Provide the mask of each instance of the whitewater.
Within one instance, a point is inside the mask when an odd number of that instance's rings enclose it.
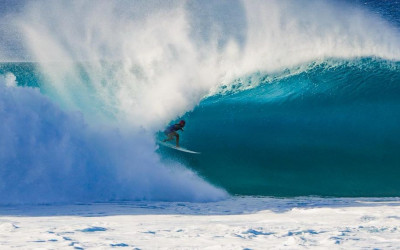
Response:
[[[0,231],[0,245],[5,248],[61,248],[72,249],[127,247],[136,249],[173,248],[205,248],[242,249],[324,247],[351,248],[399,248],[398,231],[400,158],[397,151],[400,145],[400,86],[400,6],[397,2],[363,1],[183,1],[33,1],[25,0],[17,3],[5,2],[0,5]],[[163,136],[164,127],[181,119],[186,119],[185,131],[181,133],[181,146],[203,154],[190,155],[156,144]]]

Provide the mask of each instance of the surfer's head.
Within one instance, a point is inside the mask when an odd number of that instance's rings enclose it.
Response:
[[[183,120],[182,119],[179,123],[179,125],[183,126],[181,127],[185,126],[185,121]]]

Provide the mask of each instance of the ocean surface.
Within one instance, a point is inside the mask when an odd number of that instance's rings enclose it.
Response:
[[[16,3],[6,2],[1,9],[0,46],[0,198],[0,204],[21,204],[128,201],[218,201],[234,195],[281,197],[313,196],[332,197],[400,197],[400,2],[371,0],[343,1],[207,1],[121,1],[85,1],[23,1]],[[181,146],[202,153],[196,156],[158,145],[156,141],[163,138],[163,128],[182,119],[186,120],[185,132],[180,132]]]

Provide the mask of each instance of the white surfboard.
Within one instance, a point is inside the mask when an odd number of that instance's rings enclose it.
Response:
[[[197,152],[186,149],[181,147],[177,147],[171,144],[165,142],[159,141],[158,140],[158,144],[174,149],[176,149],[176,150],[188,153],[197,154],[202,154],[199,152]]]

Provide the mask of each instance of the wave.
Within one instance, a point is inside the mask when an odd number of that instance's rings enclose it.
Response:
[[[303,159],[304,164],[314,165],[307,161],[309,154],[288,158],[285,148],[297,154],[295,144],[304,143],[309,149],[322,151],[321,162],[325,165],[330,146],[345,142],[322,138],[320,143],[315,135],[307,129],[306,124],[322,125],[339,118],[343,131],[332,129],[343,139],[345,133],[357,132],[360,120],[368,121],[366,108],[345,102],[365,93],[356,89],[364,84],[353,85],[346,80],[335,82],[335,74],[347,75],[349,69],[356,80],[372,73],[372,79],[380,80],[380,69],[392,76],[396,73],[374,62],[381,60],[395,65],[400,58],[400,34],[396,26],[365,8],[336,1],[234,1],[219,3],[211,3],[204,8],[201,1],[152,1],[148,2],[138,1],[57,1],[25,1],[17,10],[0,18],[4,24],[0,33],[18,44],[17,48],[0,45],[0,54],[4,63],[1,67],[1,116],[5,122],[0,129],[3,139],[0,177],[2,182],[0,193],[3,203],[27,202],[98,201],[134,199],[181,200],[209,201],[226,197],[226,192],[214,186],[220,186],[233,193],[284,195],[272,181],[267,191],[264,179],[243,178],[239,181],[235,176],[249,166],[263,173],[257,166],[266,160],[284,168],[287,160]],[[154,135],[171,121],[182,116],[187,117],[190,125],[183,139],[204,151],[200,159],[166,161],[157,153]],[[247,131],[257,125],[280,136],[272,137],[268,148],[275,156],[268,159],[239,158],[231,156],[250,155],[248,148],[265,152],[265,148],[259,145],[247,144]],[[337,66],[325,66],[331,57],[347,62],[369,58],[370,63],[355,63],[364,66],[371,65],[369,70],[359,70],[339,62]],[[227,126],[226,134],[215,127],[217,141],[204,141],[214,120]],[[319,105],[325,102],[333,116],[319,117],[309,110],[323,112],[321,107],[312,107],[312,100]],[[340,104],[328,106],[339,95],[344,106],[349,105],[349,112],[340,113]],[[285,121],[306,131],[296,142],[292,140],[298,131],[281,121]],[[351,130],[346,128],[345,114],[357,116]],[[313,88],[309,76],[329,83]],[[386,108],[397,110],[388,103],[371,107],[376,111]],[[260,182],[263,192],[253,186],[243,189],[246,182],[253,183]],[[205,181],[184,166],[190,167],[205,177]],[[231,114],[230,118],[222,121],[216,115],[222,118],[224,114]],[[213,143],[211,153],[205,145],[209,142]],[[315,91],[333,98],[320,98]],[[388,128],[393,121],[384,116]],[[243,146],[234,143],[246,138]],[[344,148],[333,148],[343,155]],[[232,163],[236,171],[225,168]],[[287,127],[282,130],[277,129],[282,123]],[[267,179],[279,174],[273,171]],[[364,193],[375,194],[366,188]],[[202,113],[198,121],[193,118]],[[218,170],[207,172],[210,167]],[[350,158],[358,164],[358,158]],[[335,88],[344,88],[336,93]],[[288,171],[294,178],[296,173]],[[357,151],[363,147],[354,146]],[[373,152],[369,147],[365,152]],[[293,81],[297,84],[284,84]]]
[[[175,158],[180,159],[208,180],[227,189],[230,193],[242,194],[282,196],[317,195],[328,196],[400,196],[398,177],[400,173],[400,158],[397,152],[399,146],[400,132],[397,125],[400,121],[400,104],[399,100],[400,86],[400,64],[386,61],[365,58],[361,60],[326,63],[304,67],[309,69],[295,74],[281,73],[286,76],[272,78],[267,75],[257,74],[244,78],[241,82],[247,86],[249,82],[257,86],[250,89],[220,93],[203,100],[198,107],[185,116],[188,126],[182,139],[182,144],[190,144],[193,149],[204,153],[194,159],[188,159],[165,150],[161,152],[166,159]]]

